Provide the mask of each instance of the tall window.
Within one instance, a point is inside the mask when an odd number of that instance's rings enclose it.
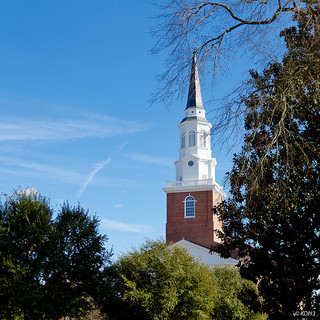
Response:
[[[207,146],[207,134],[204,132],[203,131],[200,135],[200,147],[202,147],[206,148]]]
[[[191,131],[190,133],[189,131],[189,147],[194,147],[196,144],[196,136],[195,132]]]
[[[184,201],[185,217],[186,218],[190,218],[195,217],[195,205],[196,199],[195,201],[194,197],[189,194],[190,195],[186,197]]]
[[[185,148],[185,133],[183,133],[181,137],[181,148]]]
[[[200,147],[205,147],[205,135],[202,133],[200,136]]]

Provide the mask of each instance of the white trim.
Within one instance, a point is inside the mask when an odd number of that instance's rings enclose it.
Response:
[[[216,183],[214,184],[209,184],[185,186],[175,186],[163,188],[161,189],[166,193],[175,193],[188,192],[205,191],[209,191],[214,190],[219,196],[223,198],[223,199],[227,197],[227,195],[223,190],[223,188]]]
[[[180,128],[185,125],[188,125],[196,123],[201,125],[205,125],[209,127],[211,130],[212,126],[211,124],[205,117],[205,116],[201,117],[198,117],[198,119],[191,120],[189,119],[188,121],[184,121],[184,122],[178,124],[179,129]]]
[[[174,164],[175,165],[177,165],[185,163],[189,161],[189,160],[193,160],[194,162],[211,163],[215,166],[217,165],[217,162],[215,158],[207,159],[203,159],[199,157],[197,157],[193,155],[189,155],[180,160],[175,161]],[[186,147],[183,149],[192,149],[192,147]],[[200,148],[198,149],[203,149],[205,150],[207,148]]]

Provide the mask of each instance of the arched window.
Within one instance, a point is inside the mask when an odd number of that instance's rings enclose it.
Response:
[[[181,148],[185,148],[185,133],[182,133],[181,138]]]
[[[190,195],[186,197],[184,201],[184,208],[185,218],[191,218],[195,217],[195,205],[196,199],[195,201],[194,197],[189,194]]]
[[[189,133],[189,147],[194,147],[196,144],[196,136],[195,132],[191,131]]]

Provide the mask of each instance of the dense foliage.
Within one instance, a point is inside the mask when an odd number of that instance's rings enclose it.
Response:
[[[159,241],[155,242],[148,241],[138,250],[134,250],[122,256],[114,267],[109,270],[109,277],[114,280],[105,294],[104,309],[114,319],[168,320],[189,319],[214,319],[218,320],[263,319],[267,318],[259,313],[261,302],[256,286],[250,281],[241,278],[237,269],[218,268],[213,271],[208,267],[198,262],[182,248]]]
[[[257,287],[252,281],[245,279],[241,277],[238,269],[233,267],[220,266],[216,266],[212,271],[216,292],[218,299],[216,299],[212,316],[212,320],[260,320],[267,319],[266,315],[261,313],[262,309],[262,300],[259,295]]]
[[[230,174],[231,188],[231,198],[216,209],[224,223],[224,231],[222,235],[225,245],[222,253],[227,256],[229,250],[237,248],[240,256],[244,258],[240,264],[241,275],[258,282],[260,292],[264,297],[266,309],[272,319],[291,319],[293,312],[300,309],[309,311],[317,309],[320,317],[316,294],[320,287],[320,214],[319,210],[320,198],[320,98],[320,7],[318,1],[304,1],[305,7],[299,11],[295,18],[297,25],[282,32],[287,46],[287,52],[281,63],[273,62],[262,74],[252,71],[251,92],[244,100],[247,110],[245,125],[246,133],[244,145],[241,153],[235,156],[233,169]]]
[[[33,190],[19,190],[14,192],[12,196],[6,196],[5,202],[0,206],[0,319],[56,319],[63,316],[75,316],[84,313],[92,307],[91,299],[100,281],[102,271],[109,262],[110,254],[104,247],[107,238],[98,233],[98,218],[91,218],[81,206],[70,207],[68,203],[63,204],[55,219],[53,219],[53,210],[49,204],[49,200]]]

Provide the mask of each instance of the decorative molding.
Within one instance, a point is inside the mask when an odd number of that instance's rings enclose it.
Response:
[[[222,189],[222,187],[221,187],[216,184],[214,185],[204,185],[188,186],[174,187],[170,187],[162,188],[162,190],[166,193],[176,193],[187,192],[204,191],[208,191],[215,190],[219,195],[219,196],[223,198],[223,199],[227,197],[227,195]]]

